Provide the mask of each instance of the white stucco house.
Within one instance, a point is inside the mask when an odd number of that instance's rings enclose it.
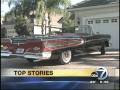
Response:
[[[119,49],[119,0],[85,0],[81,2],[68,8],[68,11],[73,13],[75,16],[75,24],[76,26],[83,25],[90,25],[95,33],[98,32],[102,34],[102,33],[105,34],[110,34],[111,36],[111,41],[110,41],[112,44],[111,48],[115,49]]]

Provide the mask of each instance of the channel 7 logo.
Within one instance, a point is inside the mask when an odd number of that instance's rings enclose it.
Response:
[[[100,67],[96,69],[96,71],[91,73],[91,77],[95,77],[99,80],[104,80],[108,77],[108,73],[106,68],[104,67]]]

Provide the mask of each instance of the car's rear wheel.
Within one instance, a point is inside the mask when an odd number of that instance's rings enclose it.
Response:
[[[59,60],[61,64],[66,64],[70,62],[72,58],[72,54],[71,50],[65,50],[67,51],[63,51],[60,55],[60,59]]]
[[[105,47],[103,45],[101,48],[101,55],[105,55]]]

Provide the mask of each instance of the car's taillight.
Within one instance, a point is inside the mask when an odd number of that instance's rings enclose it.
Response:
[[[3,45],[1,45],[1,48],[3,48]]]
[[[86,42],[82,39],[80,39],[80,43],[83,44]]]
[[[1,45],[1,50],[8,50],[8,46]]]

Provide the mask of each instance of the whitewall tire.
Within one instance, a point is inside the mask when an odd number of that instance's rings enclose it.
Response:
[[[61,64],[66,64],[70,62],[72,58],[72,54],[71,50],[65,50],[67,51],[63,51],[60,55],[60,59],[59,60]]]

